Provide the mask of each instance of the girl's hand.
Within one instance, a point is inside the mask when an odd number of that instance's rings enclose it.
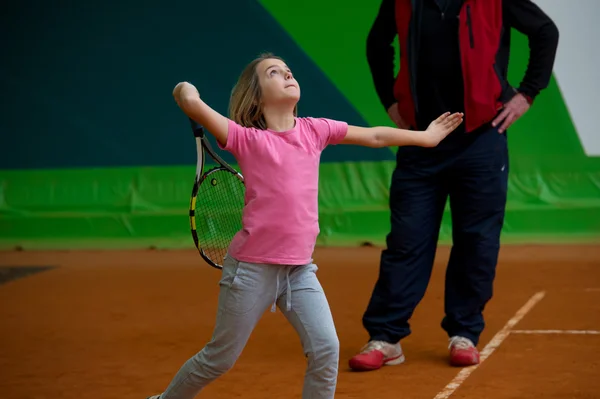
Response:
[[[179,107],[189,118],[205,127],[207,131],[211,133],[224,148],[227,144],[228,130],[228,126],[229,120],[218,112],[213,109],[201,99],[198,91],[195,86],[187,82],[180,82],[174,88],[172,94]]]
[[[446,112],[439,117],[430,124],[425,132],[425,137],[423,145],[425,147],[436,147],[440,142],[460,125],[463,121],[464,113],[456,113],[450,114],[450,112]]]
[[[190,96],[199,97],[199,93],[195,86],[187,82],[179,82],[173,90],[173,96],[179,107],[181,107],[181,99],[186,96]]]

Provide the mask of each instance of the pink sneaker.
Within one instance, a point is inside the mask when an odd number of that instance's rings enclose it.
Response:
[[[361,350],[361,352],[350,359],[349,364],[350,368],[356,371],[367,371],[376,370],[385,365],[397,365],[402,363],[406,360],[399,343],[393,344],[381,341],[369,341]]]
[[[480,360],[480,356],[478,351],[471,340],[464,337],[456,336],[450,338],[449,342],[450,356],[450,364],[453,366],[470,366],[479,364]]]

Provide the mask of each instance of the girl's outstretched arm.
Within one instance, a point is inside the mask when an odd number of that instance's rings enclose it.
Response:
[[[369,147],[409,146],[434,147],[438,145],[444,138],[458,127],[463,122],[463,113],[457,113],[451,114],[448,112],[443,114],[431,123],[426,131],[415,131],[381,126],[368,128],[353,126],[349,126],[346,136],[341,143],[359,145]]]
[[[228,131],[228,119],[213,109],[201,100],[199,93],[195,86],[187,82],[182,82],[177,84],[173,91],[173,95],[178,105],[187,116],[205,127],[217,140],[222,146],[226,146]]]

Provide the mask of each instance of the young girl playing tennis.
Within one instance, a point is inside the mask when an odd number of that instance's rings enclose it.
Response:
[[[297,104],[300,98],[300,86],[283,60],[268,53],[254,60],[245,68],[232,92],[229,119],[216,112],[201,99],[195,87],[188,83],[178,83],[173,92],[175,101],[187,116],[205,126],[215,137],[219,146],[235,156],[245,180],[246,189],[242,228],[232,240],[222,271],[216,323],[212,339],[206,346],[183,365],[164,392],[148,399],[192,399],[205,387],[234,366],[258,321],[269,306],[278,306],[299,335],[308,363],[304,378],[303,399],[334,398],[338,372],[339,342],[328,302],[316,275],[317,267],[311,260],[319,229],[318,220],[318,178],[320,155],[327,145],[350,144],[374,147],[413,145],[427,147],[435,146],[462,122],[462,113],[444,114],[430,124],[426,131],[412,131],[386,127],[363,128],[324,118],[297,118]]]

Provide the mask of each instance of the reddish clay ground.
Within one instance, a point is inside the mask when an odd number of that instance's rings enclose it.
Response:
[[[57,268],[0,285],[0,391],[3,399],[107,399],[142,399],[161,390],[184,361],[203,346],[211,336],[215,312],[219,272],[203,264],[196,252],[140,251],[136,252],[40,252],[0,253],[0,265],[51,265]],[[440,249],[430,287],[412,320],[413,334],[403,344],[407,357],[405,364],[367,373],[351,373],[347,367],[348,359],[364,344],[367,337],[361,325],[361,317],[377,275],[379,248],[319,249],[315,258],[320,267],[319,275],[330,300],[342,347],[337,398],[396,398],[433,399],[460,371],[447,365],[447,340],[439,325],[443,310],[443,273],[448,254],[447,248]],[[514,328],[520,330],[600,330],[600,249],[600,245],[559,247],[503,247],[494,297],[486,310],[487,327],[481,342],[481,349],[536,292],[543,291],[547,294]],[[532,334],[510,334],[494,353],[475,370],[450,398],[600,398],[600,335]],[[305,362],[298,338],[280,313],[267,312],[233,370],[207,388],[199,397],[214,398],[283,398],[300,397]]]

